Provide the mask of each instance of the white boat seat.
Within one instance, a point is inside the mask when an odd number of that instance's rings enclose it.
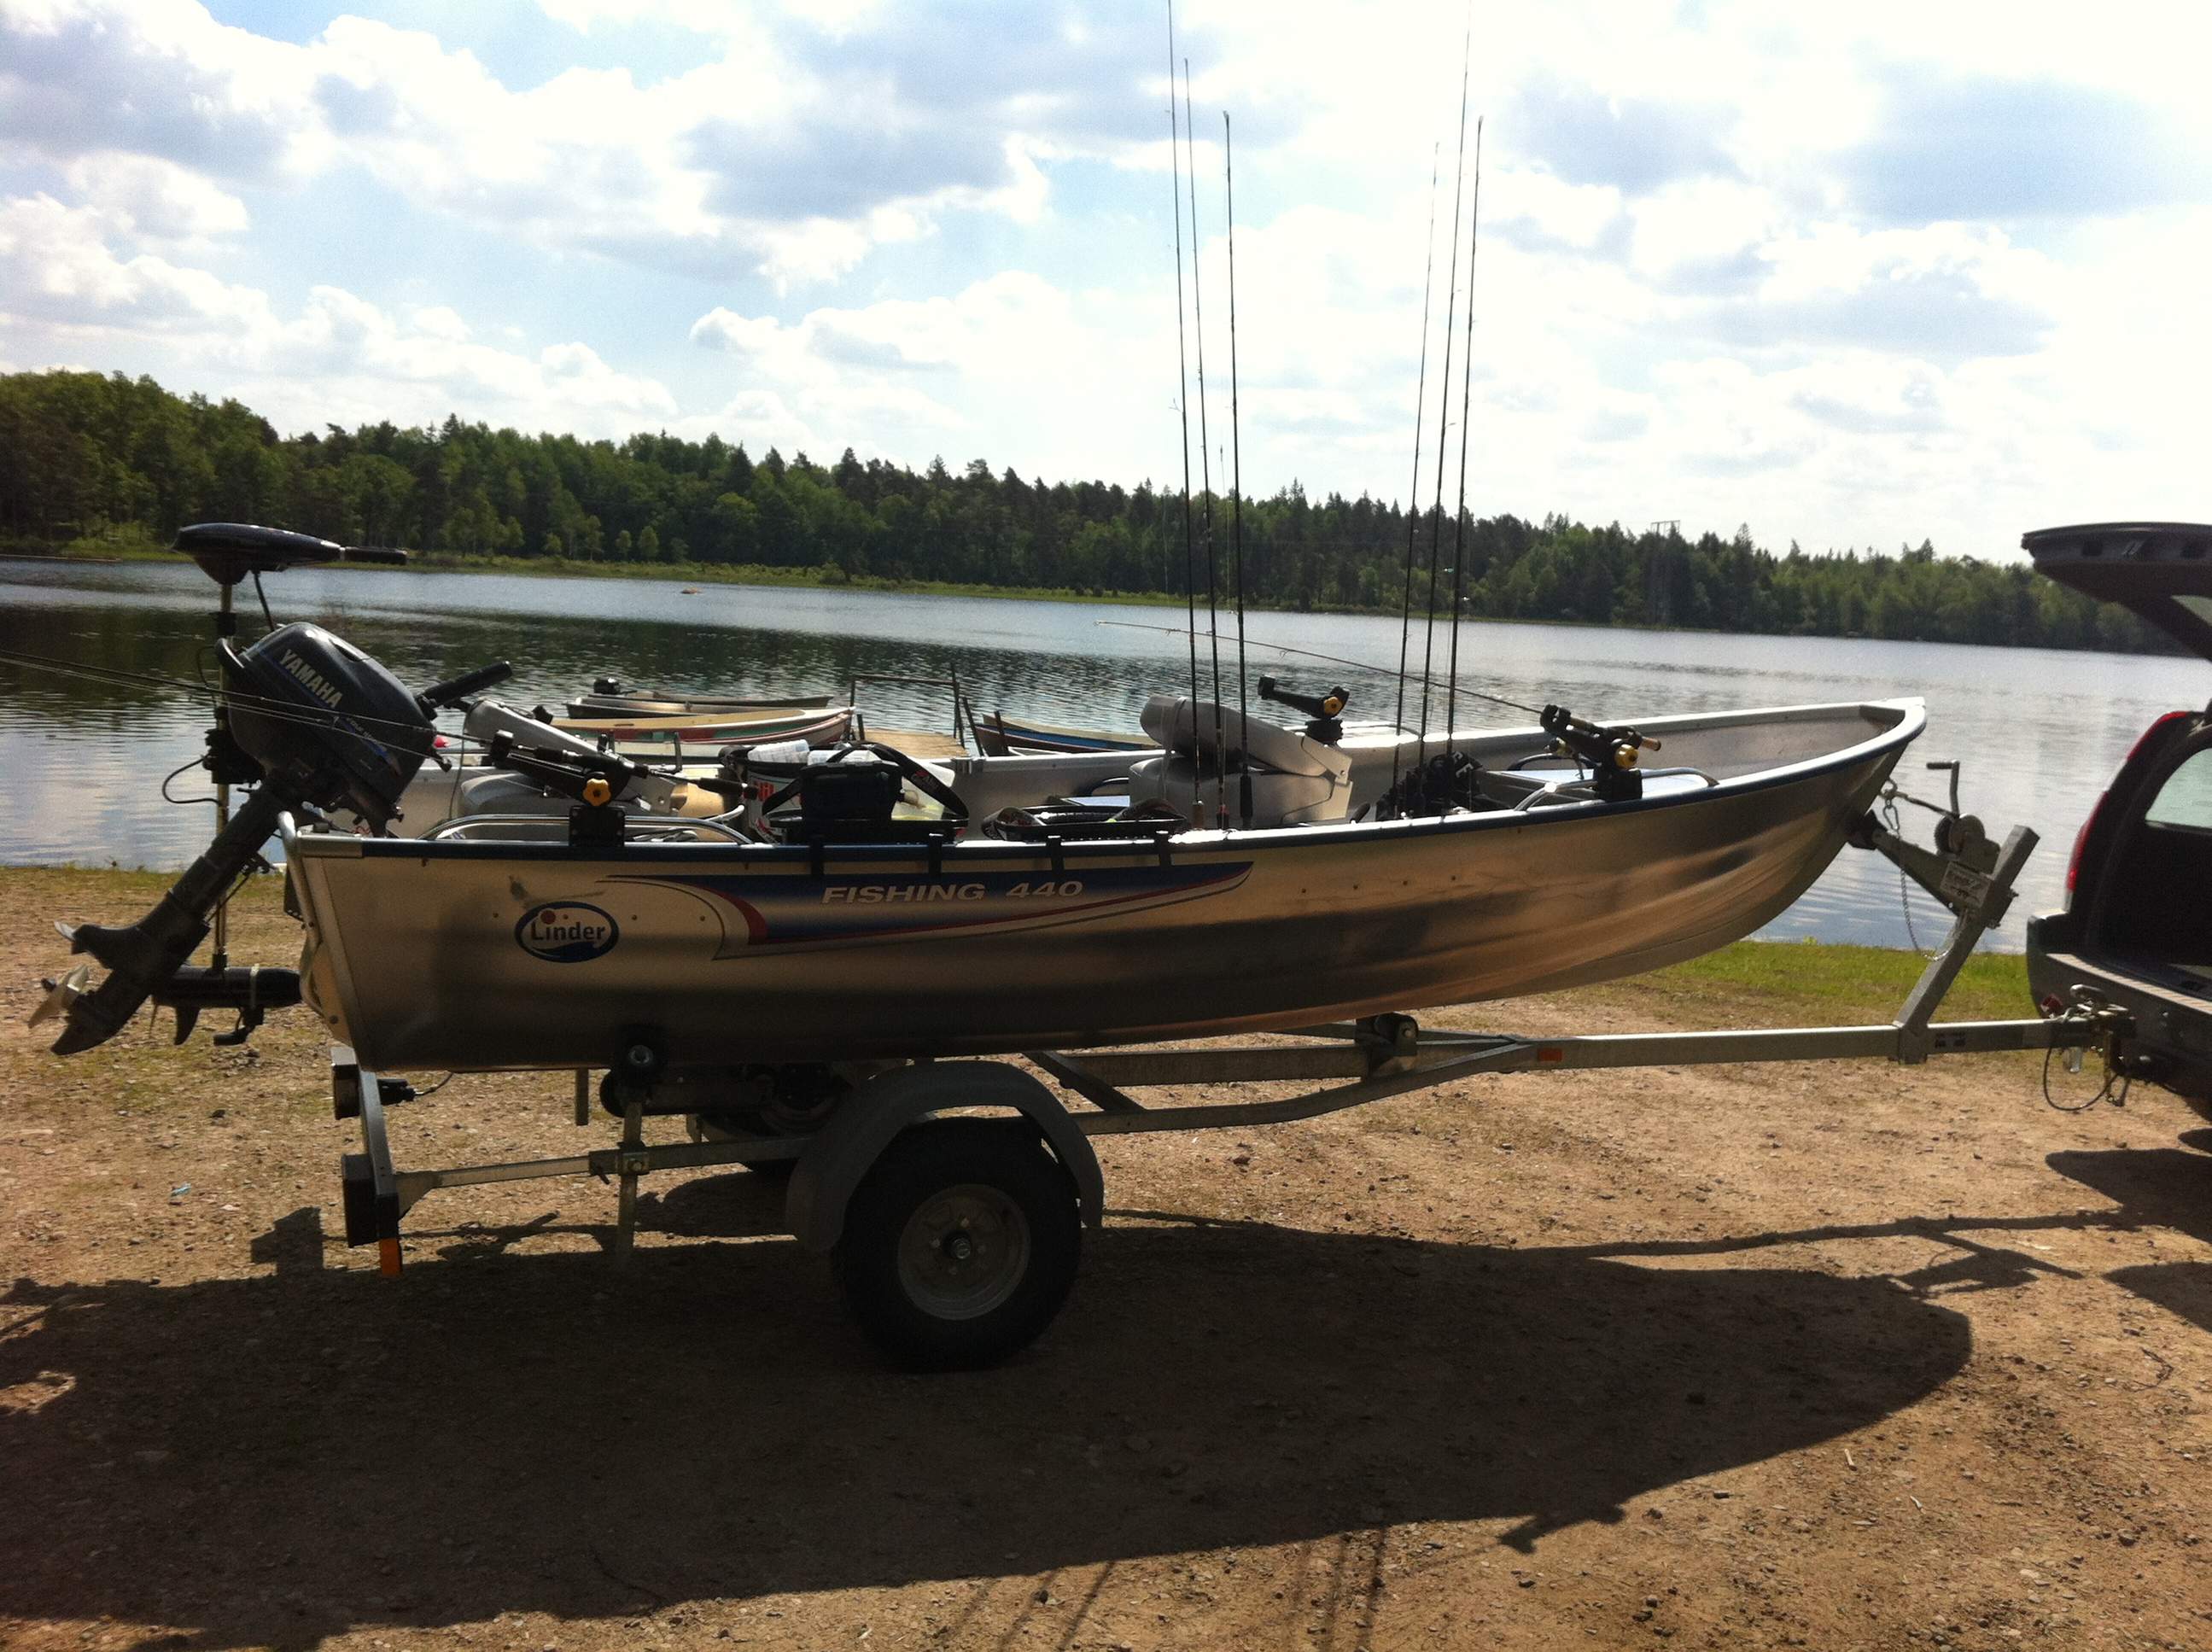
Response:
[[[1348,771],[1349,761],[1334,749],[1307,738],[1303,732],[1253,717],[1247,724],[1235,708],[1207,701],[1161,695],[1151,697],[1139,720],[1146,734],[1170,752],[1213,756],[1218,718],[1223,743],[1230,752],[1248,751],[1255,765],[1284,774],[1338,775]]]
[[[1188,819],[1199,808],[1211,819],[1220,799],[1215,782],[1217,710],[1229,765],[1228,805],[1233,819],[1241,811],[1241,781],[1235,762],[1240,751],[1249,757],[1254,804],[1252,826],[1263,828],[1343,820],[1351,801],[1350,760],[1344,753],[1279,725],[1241,718],[1234,708],[1182,697],[1156,695],[1148,702],[1140,721],[1145,732],[1166,750],[1162,754],[1139,759],[1128,766],[1133,803],[1164,802]]]

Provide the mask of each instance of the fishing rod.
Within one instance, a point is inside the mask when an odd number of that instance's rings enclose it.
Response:
[[[1231,342],[1233,541],[1237,635],[1237,665],[1239,696],[1240,796],[1241,825],[1249,830],[1254,818],[1254,796],[1247,746],[1249,709],[1245,647],[1245,592],[1242,536],[1241,428],[1238,392],[1233,197],[1233,160],[1230,114],[1224,110],[1224,162]]]
[[[1458,155],[1455,171],[1455,210],[1449,244],[1451,256],[1440,409],[1448,408],[1454,321],[1456,312],[1457,238],[1464,188],[1468,84],[1471,65],[1471,15],[1463,42],[1462,79]],[[1424,682],[1432,682],[1434,617],[1441,538],[1441,507],[1449,419],[1440,419],[1425,629]],[[1418,760],[1425,762],[1431,696],[1424,688]]]
[[[1447,708],[1447,761],[1454,755],[1457,665],[1461,630],[1461,608],[1466,558],[1463,544],[1467,522],[1467,470],[1471,396],[1473,337],[1474,325],[1474,286],[1480,227],[1480,196],[1484,118],[1477,118],[1469,252],[1469,306],[1467,314],[1467,342],[1462,361],[1462,404],[1459,485],[1455,521],[1455,555]]]
[[[1185,343],[1182,225],[1181,173],[1177,159],[1179,143],[1174,91],[1175,63],[1173,0],[1169,0],[1168,9],[1171,197],[1174,207],[1177,305],[1179,391],[1178,405],[1182,428],[1183,481],[1182,512],[1186,555],[1186,606],[1190,634],[1189,669],[1190,693],[1194,720],[1198,694],[1197,630],[1195,625],[1195,556],[1190,493],[1190,446],[1188,426],[1188,375]]]
[[[1201,285],[1202,242],[1198,224],[1194,161],[1194,118],[1192,111],[1190,69],[1187,57],[1183,63],[1185,97],[1184,139],[1188,166],[1188,198],[1192,228],[1192,282],[1200,429],[1200,453],[1208,580],[1209,635],[1212,640],[1212,681],[1216,741],[1217,825],[1226,831],[1228,817],[1225,792],[1225,734],[1220,700],[1220,671],[1218,628],[1218,556],[1214,531],[1208,448]],[[1197,707],[1193,705],[1194,775],[1199,774]],[[1194,807],[1200,806],[1194,793]]]
[[[1401,614],[1401,648],[1394,726],[1402,730],[1405,720],[1404,701],[1409,647],[1411,591],[1419,519],[1418,496],[1421,451],[1421,430],[1425,394],[1425,370],[1432,282],[1436,196],[1440,165],[1440,141],[1432,147],[1432,167],[1428,227],[1425,243],[1426,250],[1421,331],[1420,367],[1417,381],[1417,398],[1412,480],[1408,495],[1407,530]],[[1392,790],[1395,789],[1399,779],[1400,755],[1395,744],[1392,756]]]
[[[1348,666],[1380,676],[1388,674],[1386,669],[1359,660],[1259,639],[1250,646],[1322,662]],[[1542,708],[1470,688],[1465,690],[1471,697],[1484,700],[1541,717]],[[1180,629],[1128,622],[1100,620],[1094,623],[1102,627],[1137,629],[1167,635],[1183,635]],[[1425,686],[1434,686],[1434,679],[1417,677]]]

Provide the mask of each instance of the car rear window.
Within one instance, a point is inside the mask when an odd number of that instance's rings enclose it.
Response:
[[[2171,774],[2144,815],[2147,823],[2212,830],[2212,748],[2193,753]]]

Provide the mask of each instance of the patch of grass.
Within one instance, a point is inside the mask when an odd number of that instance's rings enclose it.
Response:
[[[1721,1011],[1750,1023],[1772,1022],[1782,1011],[1812,1021],[1838,1023],[1889,1019],[1926,965],[1911,951],[1829,943],[1747,941],[1613,987],[1613,992],[1685,1011]],[[2014,1018],[2033,1013],[2024,958],[2017,954],[1979,953],[1970,958],[1938,1012],[1946,1020]]]

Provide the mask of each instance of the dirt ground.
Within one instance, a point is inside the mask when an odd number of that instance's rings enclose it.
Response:
[[[1111,1212],[1067,1309],[1040,1344],[1003,1370],[932,1378],[885,1372],[844,1319],[824,1265],[775,1236],[773,1191],[747,1174],[648,1180],[640,1252],[625,1268],[602,1253],[614,1194],[586,1179],[434,1194],[415,1212],[401,1278],[342,1244],[335,1159],[356,1142],[330,1118],[321,1044],[301,1012],[242,1050],[168,1049],[167,1022],[64,1065],[21,1022],[61,953],[51,917],[126,917],[159,885],[95,875],[8,873],[0,949],[0,1644],[15,1647],[932,1649],[2212,1646],[2212,1135],[2162,1091],[2070,1117],[2045,1108],[2025,1057],[1484,1079],[1276,1131],[1102,1140]],[[468,1078],[393,1114],[401,1163],[443,1163],[579,1151],[562,1080]],[[1492,1021],[1553,1029],[1663,1025],[1680,1003],[1620,988],[1510,1007]],[[260,889],[239,951],[282,961],[293,939]]]

